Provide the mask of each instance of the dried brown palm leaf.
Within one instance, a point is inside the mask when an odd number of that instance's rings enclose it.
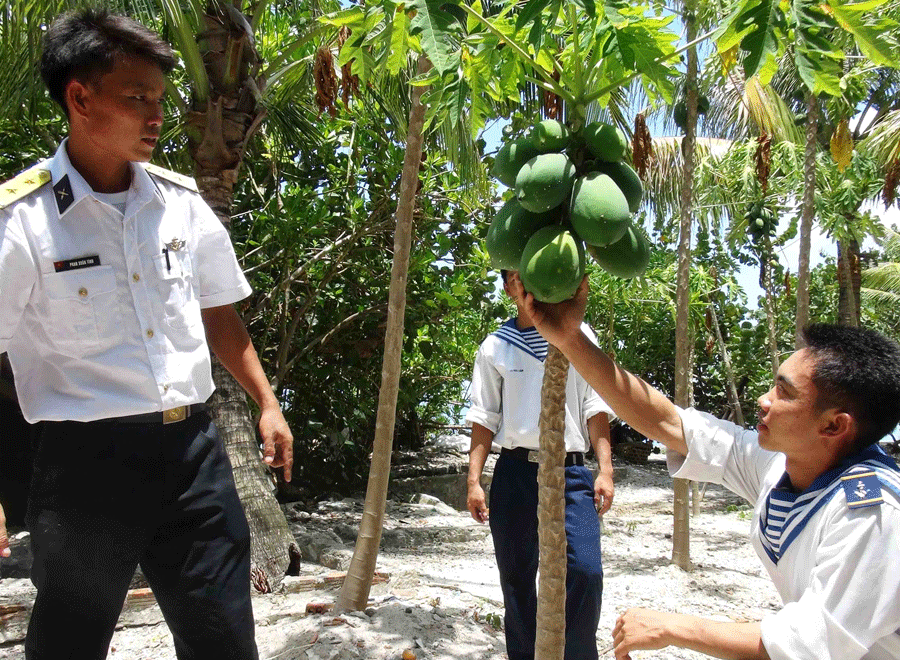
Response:
[[[900,158],[893,161],[889,166],[886,171],[883,193],[883,198],[886,208],[890,207],[894,202],[896,198],[896,193],[897,187],[900,182]]]
[[[771,166],[771,136],[763,132],[757,139],[758,144],[754,159],[755,163],[757,179],[760,182],[763,196],[767,193],[768,182]]]
[[[320,112],[327,109],[332,117],[336,117],[337,111],[335,104],[337,96],[338,83],[334,68],[333,57],[330,47],[322,46],[317,50],[314,63],[314,75],[316,90],[315,100]]]
[[[643,114],[639,112],[635,117],[635,126],[632,141],[632,159],[634,168],[642,180],[646,180],[648,172],[654,157],[652,139]]]

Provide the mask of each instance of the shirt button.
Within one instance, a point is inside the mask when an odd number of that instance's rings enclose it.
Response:
[[[168,384],[164,384],[163,387],[163,392],[167,392],[170,386]]]
[[[154,335],[154,331],[152,329],[148,329],[146,332],[146,336],[151,339]]]
[[[83,287],[81,287],[78,292],[79,297],[87,297],[88,293],[87,289]]]
[[[132,277],[132,278],[134,282],[138,282],[140,279],[140,275],[136,272],[135,272]]]

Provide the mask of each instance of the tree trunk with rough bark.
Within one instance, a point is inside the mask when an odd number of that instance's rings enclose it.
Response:
[[[846,241],[838,241],[838,268],[839,290],[838,319],[839,324],[860,327],[861,303],[860,299],[861,279],[860,253],[859,243],[855,240],[851,239]]]
[[[260,108],[250,87],[264,85],[264,81],[251,81],[247,67],[237,67],[242,73],[234,78],[228,74],[226,53],[243,53],[244,57],[252,48],[247,42],[247,35],[230,30],[231,20],[224,13],[220,16],[212,14],[204,16],[208,30],[203,57],[209,81],[208,101],[195,103],[185,118],[189,152],[195,163],[195,178],[201,194],[230,233],[230,217],[234,188],[247,145],[265,117],[265,108]],[[273,477],[263,463],[245,392],[226,369],[214,357],[212,374],[217,389],[210,401],[210,412],[222,438],[233,466],[236,485],[251,531],[251,578],[255,589],[270,592],[280,583],[292,561],[299,558],[299,551],[275,496],[276,489]]]
[[[804,185],[799,234],[800,239],[796,297],[797,301],[795,335],[795,349],[803,347],[802,329],[809,323],[809,295],[811,236],[815,210],[816,167],[818,104],[815,94],[809,93],[807,100],[807,118],[804,169]]]
[[[690,290],[690,276],[694,159],[696,135],[698,92],[697,88],[698,64],[696,49],[692,47],[687,50],[687,74],[686,87],[687,125],[682,145],[684,160],[683,178],[681,196],[681,219],[677,260],[676,307],[675,404],[685,408],[690,406],[691,357],[689,318]],[[674,482],[672,562],[684,570],[690,570],[689,481],[675,478]],[[687,41],[692,42],[696,38],[697,28],[694,13],[696,2],[689,0],[684,5],[684,19]]]
[[[537,609],[536,658],[542,660],[562,660],[565,648],[565,621],[567,549],[565,522],[565,422],[566,388],[569,362],[557,348],[551,345],[545,360],[541,396],[539,464],[537,478],[539,490],[538,508],[539,562],[538,604]]]
[[[763,287],[765,292],[765,308],[767,319],[767,331],[769,352],[773,378],[777,372],[780,365],[780,355],[777,342],[776,319],[777,315],[776,300],[774,293],[774,284],[772,273],[771,259],[773,254],[770,237],[765,235],[764,244],[760,251],[760,259],[762,279],[760,283]]]
[[[366,606],[374,574],[385,512],[401,365],[401,358],[405,312],[407,279],[412,236],[412,225],[422,152],[425,108],[421,98],[428,87],[412,87],[412,101],[408,125],[406,149],[397,209],[393,260],[381,385],[379,396],[373,451],[363,515],[353,557],[336,604],[337,610],[363,610]],[[418,74],[426,73],[431,67],[430,61],[421,55],[418,60]]]

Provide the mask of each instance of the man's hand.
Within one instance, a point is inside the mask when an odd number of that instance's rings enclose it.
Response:
[[[615,658],[619,660],[630,660],[630,652],[634,650],[659,650],[671,644],[669,626],[670,620],[673,615],[639,608],[634,608],[628,610],[618,618],[613,631]]]
[[[611,474],[601,471],[595,479],[594,488],[594,502],[600,516],[604,515],[612,506],[614,495],[614,486]]]
[[[474,519],[481,523],[487,523],[489,511],[486,505],[485,498],[485,494],[483,489],[479,484],[469,485],[467,499],[467,507]]]
[[[291,474],[293,462],[293,436],[279,407],[271,406],[261,411],[259,423],[259,429],[263,442],[263,448],[264,462],[271,467],[283,467],[283,475],[286,482],[291,481]]]
[[[5,513],[1,505],[0,508],[0,557],[6,558],[11,556],[11,551],[9,545],[9,539],[6,527],[6,522]]]
[[[573,338],[579,334],[585,311],[588,291],[588,276],[584,277],[573,297],[568,300],[556,304],[542,303],[535,300],[532,294],[526,293],[520,279],[518,272],[509,274],[509,286],[515,301],[523,305],[539,333],[552,344],[560,348]]]

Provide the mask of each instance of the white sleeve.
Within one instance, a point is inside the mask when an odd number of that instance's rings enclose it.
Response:
[[[757,441],[757,434],[733,423],[719,419],[691,408],[685,410],[678,408],[688,452],[685,458],[671,451],[666,454],[671,477],[720,484],[744,498],[754,505],[762,488],[762,482],[770,467],[779,455],[760,448]]]
[[[584,397],[582,403],[582,423],[586,426],[589,419],[600,413],[606,413],[610,422],[614,420],[616,416],[610,406],[584,381],[585,387]],[[582,323],[582,329],[586,336],[596,345],[598,345],[596,336],[588,324]]]
[[[22,227],[16,219],[4,213],[0,213],[0,353],[5,352],[9,343],[16,331],[36,281],[37,268]]]
[[[841,516],[829,521],[814,558],[808,559],[815,562],[809,585],[798,601],[790,603],[778,612],[763,619],[761,626],[763,644],[772,660],[856,660],[864,656],[876,641],[900,630],[900,572],[897,568],[896,552],[900,544],[900,510],[886,502],[876,508],[842,509]]]
[[[193,231],[195,243],[192,257],[195,281],[201,308],[209,308],[230,304],[246,298],[252,290],[244,275],[238,262],[229,236],[225,228],[207,204],[198,195],[191,199]]]
[[[466,421],[470,423],[476,423],[488,429],[494,433],[499,429],[501,418],[502,396],[502,377],[486,353],[485,347],[483,343],[476,355],[470,393],[470,407],[466,415]]]

